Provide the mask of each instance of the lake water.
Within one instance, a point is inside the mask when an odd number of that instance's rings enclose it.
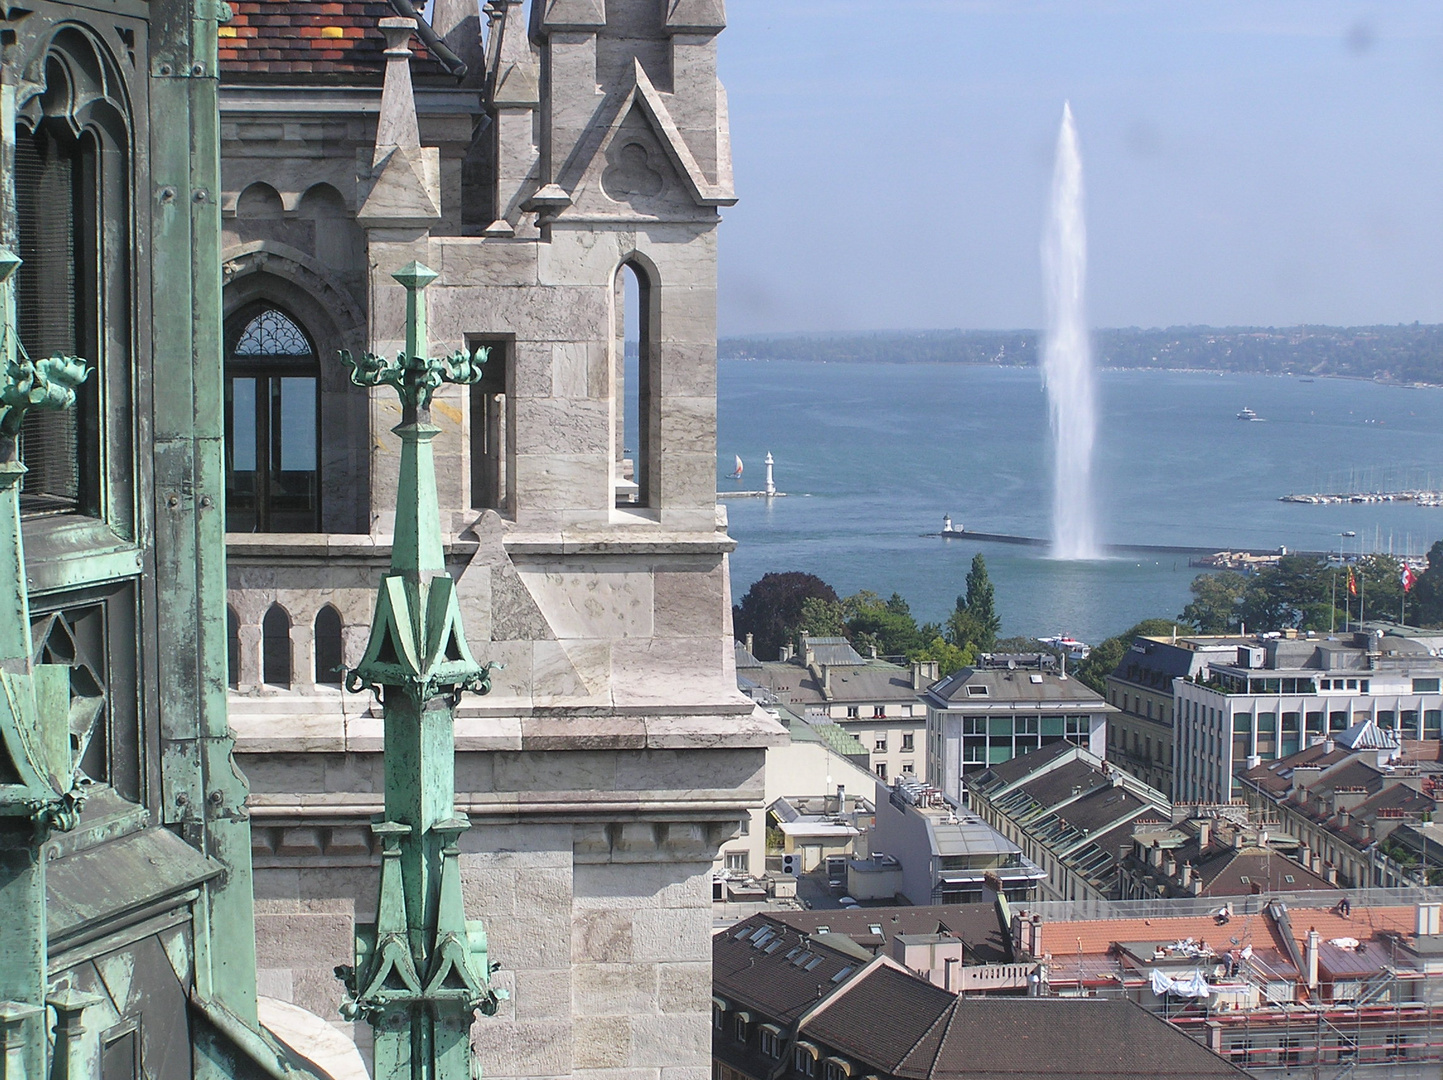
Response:
[[[1006,635],[1068,633],[1094,643],[1146,618],[1180,613],[1195,575],[1184,556],[1135,555],[1079,564],[1052,560],[1046,550],[935,537],[947,512],[957,526],[988,532],[1049,536],[1051,499],[1046,399],[1036,370],[957,365],[905,365],[723,360],[719,376],[719,490],[761,488],[765,453],[773,453],[778,487],[787,498],[725,500],[737,549],[731,561],[734,599],[768,571],[802,570],[817,574],[844,595],[865,588],[905,596],[919,620],[942,620],[951,609],[976,551],[985,553]],[[1100,426],[1096,459],[1099,526],[1103,542],[1261,548],[1383,550],[1422,552],[1443,535],[1443,509],[1402,504],[1314,506],[1277,502],[1286,492],[1443,485],[1443,389],[1390,387],[1360,381],[1113,370],[1100,375]],[[747,470],[741,486],[723,477],[740,454]],[[1246,405],[1267,422],[1242,422],[1235,417]]]

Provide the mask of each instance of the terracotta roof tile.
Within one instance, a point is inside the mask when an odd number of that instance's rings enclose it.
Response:
[[[1271,920],[1262,914],[1233,916],[1227,923],[1220,924],[1211,916],[1118,919],[1043,923],[1043,949],[1059,960],[1078,954],[1080,941],[1083,955],[1106,955],[1118,942],[1171,942],[1191,938],[1206,943],[1221,955],[1237,947],[1231,941],[1235,937],[1241,941],[1248,930],[1255,945],[1282,948],[1283,944],[1276,936]],[[1312,916],[1313,911],[1294,913]]]
[[[377,25],[380,19],[397,15],[387,0],[367,0],[361,3],[319,2],[315,0],[238,0],[232,5],[234,14],[220,42],[220,65],[223,82],[315,82],[380,83],[384,69],[384,38]],[[419,40],[412,37],[413,73],[419,77],[444,76],[444,69],[429,56]]]

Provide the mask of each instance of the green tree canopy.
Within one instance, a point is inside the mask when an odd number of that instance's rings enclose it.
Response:
[[[896,592],[885,602],[875,592],[863,591],[844,599],[842,604],[846,617],[846,631],[855,648],[865,655],[870,647],[875,647],[881,656],[905,656],[925,646],[929,639],[923,637],[906,601]]]
[[[912,654],[911,659],[924,662],[935,661],[939,666],[939,676],[944,677],[976,663],[977,653],[974,646],[959,647],[937,636],[924,647]]]
[[[1001,626],[1001,620],[996,610],[994,589],[989,577],[983,555],[979,552],[974,555],[966,581],[966,610],[977,632],[976,642],[980,650],[985,651],[991,648],[996,639]]]
[[[1181,621],[1191,624],[1199,632],[1210,634],[1237,632],[1242,620],[1242,606],[1249,589],[1249,577],[1236,571],[1225,570],[1214,573],[1199,574],[1190,585],[1193,599],[1183,610],[1179,617]]]
[[[810,596],[802,601],[800,616],[796,628],[797,632],[803,632],[813,637],[846,637],[846,624],[842,604],[838,601],[826,599],[822,597]]]

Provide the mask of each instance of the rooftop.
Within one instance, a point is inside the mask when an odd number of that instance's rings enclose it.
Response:
[[[964,668],[934,684],[924,695],[939,707],[972,708],[985,712],[991,708],[1024,706],[1086,709],[1090,712],[1117,712],[1103,698],[1077,679],[1048,669],[1018,667],[1013,669],[974,667]]]
[[[232,18],[219,29],[219,62],[222,82],[380,84],[384,70],[384,40],[378,20],[401,14],[386,0],[349,0],[345,2],[316,2],[312,0],[231,0]],[[419,40],[412,37],[412,72],[419,77],[446,75],[443,68],[429,56]]]

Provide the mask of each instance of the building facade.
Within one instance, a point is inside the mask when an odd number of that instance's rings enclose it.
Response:
[[[1118,711],[1087,686],[1055,669],[1051,654],[1023,656],[984,655],[977,666],[965,668],[930,686],[925,693],[928,769],[934,783],[955,806],[963,803],[963,778],[1042,747],[1065,741],[1085,747],[1098,758],[1105,756],[1107,719]]]
[[[950,806],[936,788],[897,781],[892,785],[876,784],[875,823],[869,843],[877,868],[889,867],[888,860],[895,860],[900,868],[885,879],[901,881],[897,894],[909,904],[920,906],[977,902],[998,892],[1019,902],[1033,897],[1047,874],[1023,854],[1020,847],[970,812]],[[849,869],[849,882],[857,877],[855,865]]]
[[[338,687],[366,639],[375,582],[388,560],[395,511],[395,396],[351,388],[336,352],[394,354],[402,337],[405,295],[389,275],[415,259],[438,275],[427,290],[431,355],[487,349],[482,382],[437,390],[432,408],[438,499],[449,564],[472,652],[495,666],[489,695],[461,701],[456,728],[456,800],[473,824],[459,841],[468,915],[484,918],[507,1004],[473,1033],[484,1075],[578,1076],[611,1068],[656,1078],[664,1067],[705,1068],[708,1054],[711,869],[719,848],[763,797],[763,750],[786,737],[778,723],[737,691],[731,640],[727,526],[716,505],[715,273],[719,209],[733,202],[725,94],[715,74],[721,0],[490,0],[478,20],[475,5],[438,0],[429,25],[404,22],[409,4],[300,5],[283,0],[248,0],[221,37],[226,386],[230,705],[242,767],[250,774],[261,983],[277,996],[330,1013],[354,922],[368,920],[378,857],[368,826],[380,803],[379,707]]]
[[[235,765],[225,692],[221,322],[216,36],[225,5],[171,0],[98,6],[44,1],[4,7],[0,110],[0,544],[0,846],[0,1020],[7,1076],[168,1080],[309,1075],[259,1023],[246,782]]]
[[[1399,738],[1437,742],[1443,722],[1443,663],[1423,643],[1393,634],[1359,633],[1345,640],[1295,636],[1254,638],[1238,645],[1232,656],[1214,657],[1189,680],[1174,680],[1175,801],[1224,802],[1241,795],[1239,773],[1253,765],[1290,756],[1312,743],[1366,721]]]
[[[927,782],[925,709],[918,696],[939,676],[936,662],[915,662],[908,667],[875,658],[863,658],[844,637],[811,637],[801,633],[795,646],[786,646],[779,661],[757,661],[744,648],[737,651],[751,660],[745,675],[766,688],[790,708],[839,725],[864,745],[870,756],[870,768],[880,779],[902,778],[912,782]]]
[[[1212,658],[1232,659],[1238,638],[1189,637],[1181,638],[1144,637],[1136,639],[1114,671],[1106,678],[1106,698],[1119,712],[1109,719],[1106,757],[1110,761],[1157,790],[1172,796],[1174,767],[1174,679],[1194,677]]]

